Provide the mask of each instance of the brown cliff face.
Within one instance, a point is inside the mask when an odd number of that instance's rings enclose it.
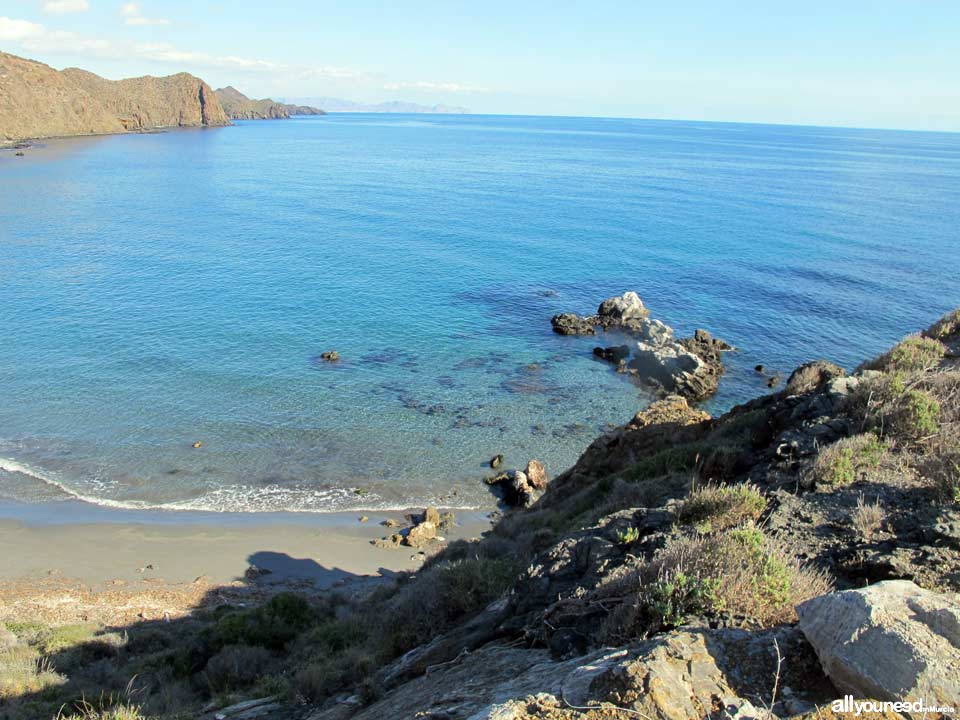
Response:
[[[287,119],[290,114],[285,105],[275,102],[271,99],[253,100],[234,88],[229,86],[216,90],[216,95],[228,117],[232,119]]]
[[[223,126],[230,123],[213,90],[200,79],[185,73],[160,78],[150,76],[114,81],[108,80],[86,71],[74,68],[58,71],[44,64],[0,52],[0,140],[111,133],[169,127]]]

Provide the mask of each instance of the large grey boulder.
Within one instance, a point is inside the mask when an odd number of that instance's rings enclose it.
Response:
[[[638,294],[632,291],[628,291],[619,296],[614,296],[603,301],[598,307],[597,316],[604,327],[625,325],[632,321],[641,321],[649,317],[649,311],[644,305]]]
[[[936,704],[954,706],[960,701],[960,603],[957,598],[925,590],[907,580],[890,580],[861,589],[828,594],[810,600],[798,606],[799,626],[819,657],[822,667],[837,689],[856,698],[892,701],[916,701],[922,699],[927,706]]]

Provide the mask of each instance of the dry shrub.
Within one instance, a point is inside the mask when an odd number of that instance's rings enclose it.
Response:
[[[928,337],[942,340],[950,338],[956,335],[960,332],[960,308],[948,313],[930,327],[923,334]]]
[[[832,591],[829,575],[798,563],[780,543],[754,526],[747,525],[715,534],[683,537],[672,541],[648,564],[642,567],[630,578],[608,586],[604,593],[623,592],[633,586],[632,598],[612,612],[602,632],[609,640],[622,641],[682,624],[690,616],[720,612],[742,615],[759,625],[767,627],[796,620],[795,606],[808,599]]]
[[[852,513],[852,523],[857,532],[866,540],[870,540],[880,528],[886,516],[886,514],[881,505],[878,497],[874,503],[867,503],[862,492],[858,498],[856,509]]]
[[[755,485],[743,484],[721,486],[709,484],[693,490],[681,504],[677,512],[677,518],[682,523],[696,527],[701,532],[718,531],[757,520],[766,508],[766,500]]]
[[[864,480],[882,480],[889,477],[891,472],[897,472],[897,463],[887,444],[871,433],[866,433],[839,440],[821,449],[819,453],[807,471],[808,478],[817,484],[832,486],[841,486]]]
[[[208,660],[204,672],[205,678],[213,693],[245,688],[253,684],[267,672],[273,660],[272,654],[263,647],[242,645],[226,645]]]

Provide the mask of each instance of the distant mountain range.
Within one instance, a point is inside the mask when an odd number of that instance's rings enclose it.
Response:
[[[290,102],[323,108],[327,112],[357,112],[380,113],[433,113],[462,114],[471,112],[467,108],[440,104],[431,106],[402,101],[391,101],[372,104],[356,102],[340,98],[328,97],[305,98],[287,99]]]

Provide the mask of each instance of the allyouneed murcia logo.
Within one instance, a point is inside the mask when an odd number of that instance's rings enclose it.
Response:
[[[852,713],[856,716],[866,713],[877,713],[890,712],[920,714],[940,713],[945,714],[954,714],[957,710],[951,706],[927,705],[922,698],[915,701],[864,701],[854,700],[853,695],[847,695],[842,698],[834,701],[831,708],[834,713]]]

